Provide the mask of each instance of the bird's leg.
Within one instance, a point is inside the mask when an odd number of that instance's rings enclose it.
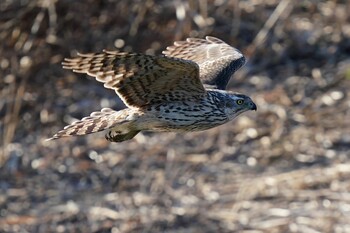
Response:
[[[123,133],[120,131],[114,131],[110,130],[105,136],[105,137],[108,141],[115,142],[120,142],[132,139],[135,136],[141,131],[139,130],[134,130],[130,131],[127,133]]]

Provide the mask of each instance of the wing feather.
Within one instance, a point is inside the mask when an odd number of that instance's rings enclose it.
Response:
[[[224,90],[230,78],[245,62],[245,58],[241,52],[235,48],[227,44],[218,38],[207,36],[206,39],[193,38],[189,38],[185,41],[180,41],[174,42],[174,46],[170,46],[162,53],[169,57],[182,58],[180,59],[190,60],[198,64],[200,69],[200,78],[203,84],[208,85],[211,87]]]
[[[66,58],[63,63],[63,68],[72,70],[78,73],[85,73],[96,78],[96,80],[103,83],[106,88],[113,89],[121,98],[127,106],[136,108],[143,107],[158,102],[184,100],[191,98],[201,98],[206,92],[199,78],[199,68],[197,64],[193,62],[181,59],[165,57],[159,57],[135,53],[131,53],[114,51],[104,51],[101,53],[92,53],[86,54],[78,53],[78,57],[74,58]]]

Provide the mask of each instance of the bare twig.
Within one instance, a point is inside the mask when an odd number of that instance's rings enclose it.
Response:
[[[255,38],[251,46],[251,52],[255,51],[256,49],[260,47],[265,43],[267,36],[270,31],[274,26],[279,19],[288,17],[293,8],[293,4],[290,4],[291,0],[282,0],[280,2],[263,27],[259,32]]]

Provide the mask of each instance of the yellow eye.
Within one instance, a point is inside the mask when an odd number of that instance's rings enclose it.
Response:
[[[245,102],[241,99],[240,99],[235,102],[239,105],[241,105]]]

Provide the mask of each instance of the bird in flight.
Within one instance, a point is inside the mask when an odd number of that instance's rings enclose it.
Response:
[[[240,114],[249,110],[257,110],[256,104],[248,96],[224,90],[230,78],[245,62],[245,58],[241,52],[215,37],[208,36],[204,39],[190,38],[184,41],[177,41],[171,46],[167,47],[162,56],[158,56],[116,51],[104,51],[100,53],[78,54],[77,58],[66,58],[63,63],[63,68],[72,70],[78,73],[85,73],[96,78],[96,80],[103,83],[105,88],[113,89],[128,108],[118,111],[108,108],[104,108],[98,112],[93,112],[91,115],[69,125],[49,139],[56,139],[67,136],[88,134],[106,130],[106,139],[112,142],[120,142],[131,139],[141,131],[171,132],[182,132],[206,130],[226,123]]]

